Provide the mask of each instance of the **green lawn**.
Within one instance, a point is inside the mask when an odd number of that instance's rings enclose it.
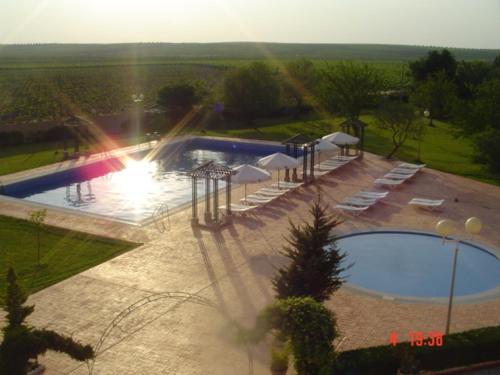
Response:
[[[35,168],[62,161],[63,149],[62,142],[44,142],[46,143],[26,144],[16,146],[0,147],[0,176],[21,171]],[[128,138],[117,141],[120,147],[124,147],[145,141],[145,137],[139,137],[137,138]],[[97,151],[93,147],[89,147],[91,152]]]
[[[61,161],[62,155],[62,143],[52,143],[30,144],[15,146],[4,147],[0,148],[0,176],[42,166]]]
[[[472,144],[466,139],[458,138],[454,136],[452,127],[446,123],[434,121],[436,127],[426,127],[426,131],[421,148],[421,158],[429,167],[451,173],[479,180],[485,182],[500,185],[500,179],[492,177],[481,165],[474,162],[472,156],[473,151]],[[315,137],[319,137],[331,132],[339,130],[337,125],[343,120],[342,118],[330,119],[283,120],[283,119],[257,121],[253,126],[237,124],[225,125],[225,128],[213,128],[200,132],[201,135],[223,136],[260,139],[265,140],[281,141],[298,133],[308,134]],[[392,148],[391,135],[389,131],[382,130],[377,127],[373,116],[367,115],[360,118],[368,124],[365,134],[365,150],[382,155],[387,155]],[[416,160],[417,152],[417,142],[410,138],[395,156],[401,160],[412,162]]]
[[[114,257],[137,246],[137,244],[100,237],[88,234],[46,226],[41,234],[41,265],[37,265],[37,248],[35,227],[27,221],[0,216],[0,305],[5,297],[5,276],[8,265],[14,266],[23,285],[30,294],[37,291]]]
[[[479,165],[473,161],[472,155],[473,151],[472,144],[466,139],[455,137],[452,126],[444,122],[434,121],[436,127],[427,127],[424,139],[422,143],[422,160],[433,168],[479,180],[485,182],[500,185],[500,179],[492,176]],[[320,137],[330,132],[338,130],[338,125],[342,120],[341,118],[331,119],[325,119],[310,117],[303,120],[279,119],[266,119],[257,121],[251,126],[239,123],[222,122],[218,125],[197,133],[203,135],[223,136],[280,141],[298,133],[308,134],[315,137]],[[0,176],[6,174],[37,167],[61,160],[61,143],[46,143],[44,144],[24,145],[13,147],[7,147],[0,149]],[[377,128],[373,116],[366,115],[361,117],[367,124],[365,146],[367,151],[382,155],[387,154],[392,146],[390,132]],[[417,141],[410,139],[399,151],[396,157],[401,160],[410,161],[415,161],[417,152]],[[142,141],[142,139],[127,139],[119,142],[124,146]],[[58,151],[57,155],[53,154]]]

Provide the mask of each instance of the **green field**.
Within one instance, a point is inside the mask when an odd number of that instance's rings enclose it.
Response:
[[[436,127],[426,127],[426,132],[421,147],[421,160],[432,168],[494,184],[500,185],[500,179],[492,177],[481,165],[474,162],[472,158],[473,149],[471,143],[466,139],[454,137],[453,127],[446,123],[434,121]],[[200,135],[221,136],[280,141],[299,133],[306,134],[316,138],[338,130],[338,124],[342,122],[343,118],[329,119],[312,118],[304,120],[285,120],[281,119],[257,121],[254,125],[250,126],[241,124],[225,124],[224,128],[216,127],[199,132]],[[360,118],[368,124],[365,131],[365,150],[381,155],[387,155],[392,148],[392,144],[389,131],[379,129],[376,125],[374,117],[370,115],[365,115]],[[417,142],[410,138],[394,157],[398,159],[411,162],[415,161],[417,154]]]
[[[359,60],[410,61],[423,56],[431,49],[437,49],[445,47],[374,44],[326,44],[274,43],[242,42],[227,43],[134,43],[112,44],[51,44],[29,45],[0,45],[0,65],[13,65],[34,63],[43,64],[63,63],[92,64],[98,62],[109,62],[134,63],[146,61],[205,59],[292,59],[300,57],[324,60]],[[493,60],[499,51],[491,49],[474,49],[448,48],[460,60]]]
[[[137,246],[137,244],[100,237],[88,234],[51,227],[45,227],[41,235],[41,264],[37,265],[37,249],[35,229],[31,223],[22,220],[0,216],[0,305],[5,297],[5,273],[9,265],[14,266],[22,283],[28,292],[32,293],[65,279],[114,257]]]

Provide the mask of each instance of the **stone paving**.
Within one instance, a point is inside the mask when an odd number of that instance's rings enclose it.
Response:
[[[254,348],[250,363],[247,351],[235,341],[231,325],[226,316],[245,325],[251,324],[259,310],[274,300],[270,280],[276,267],[285,261],[279,253],[288,229],[288,220],[298,221],[308,218],[307,208],[316,195],[320,185],[324,201],[333,204],[362,188],[370,188],[372,181],[390,169],[393,164],[374,155],[366,154],[364,158],[294,193],[287,199],[273,203],[253,217],[235,219],[234,224],[218,232],[193,230],[189,224],[190,210],[183,210],[171,216],[171,230],[160,234],[153,225],[138,227],[52,210],[47,220],[50,224],[142,242],[140,247],[32,295],[29,302],[37,305],[30,321],[34,326],[51,328],[87,343],[97,343],[108,326],[120,312],[143,298],[155,299],[165,292],[186,292],[215,302],[220,310],[199,303],[193,298],[161,298],[140,307],[123,319],[105,340],[95,363],[94,374],[218,374],[247,374],[252,362],[254,374],[268,374],[268,356],[264,346]],[[500,188],[445,173],[425,169],[409,183],[392,191],[387,202],[356,218],[348,218],[337,230],[342,233],[369,228],[392,227],[432,231],[436,221],[443,216],[461,224],[468,216],[479,216],[484,222],[484,230],[476,240],[498,249],[500,242]],[[341,333],[336,345],[342,350],[388,343],[389,332],[398,331],[402,340],[409,331],[444,331],[446,305],[438,304],[391,301],[342,287],[327,304],[336,313]],[[451,331],[456,332],[473,328],[500,324],[500,298],[477,303],[454,305]],[[48,366],[47,374],[88,374],[87,367],[58,354],[49,353],[40,361]],[[440,213],[414,210],[406,204],[413,196],[446,199],[444,210]],[[24,218],[29,209],[24,203],[0,200],[0,213]],[[234,201],[242,196],[244,188],[236,188],[233,194]],[[250,184],[249,191],[259,188]]]

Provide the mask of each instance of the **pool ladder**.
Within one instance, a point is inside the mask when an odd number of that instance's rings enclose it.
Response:
[[[156,208],[152,216],[153,216],[153,220],[155,224],[156,229],[161,233],[165,233],[168,229],[169,232],[171,228],[170,216],[169,207],[167,203],[163,203]],[[165,224],[165,215],[168,223],[168,228]]]

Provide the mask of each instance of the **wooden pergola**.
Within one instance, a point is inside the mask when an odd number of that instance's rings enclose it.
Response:
[[[348,119],[340,124],[340,126],[343,132],[354,136],[360,139],[356,147],[356,153],[362,156],[364,149],[365,127],[368,125],[362,121],[358,119]]]
[[[198,181],[205,180],[205,201],[204,226],[211,227],[217,227],[226,224],[219,219],[218,201],[219,197],[219,180],[224,179],[226,183],[226,216],[228,219],[231,215],[231,176],[236,173],[231,168],[218,164],[213,161],[210,161],[190,171],[188,174],[192,179],[192,216],[191,223],[195,226],[200,226],[198,215]],[[211,186],[213,186],[213,209],[211,209]]]
[[[314,180],[315,148],[317,141],[313,138],[302,134],[298,134],[281,142],[286,148],[286,154],[295,158],[298,158],[298,152],[299,148],[303,148],[303,174],[302,179],[305,183],[310,180]],[[292,181],[298,181],[297,168],[293,168],[291,177]],[[288,167],[285,171],[285,181],[290,181],[290,175]],[[308,164],[308,157],[310,153],[310,158]]]
[[[84,136],[88,136],[88,128],[90,125],[89,121],[76,116],[72,116],[66,120],[63,125],[68,128],[72,136],[74,147],[74,151],[72,157],[78,158],[80,155],[80,144],[81,140]],[[70,158],[67,150],[67,142],[65,139],[64,144],[64,159]]]

